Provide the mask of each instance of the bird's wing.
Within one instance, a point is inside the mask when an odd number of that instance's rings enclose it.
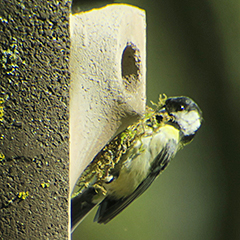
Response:
[[[175,151],[176,147],[176,143],[172,144],[168,144],[158,155],[155,159],[150,172],[146,179],[142,181],[135,191],[132,194],[125,198],[119,199],[112,199],[111,196],[106,197],[100,204],[94,220],[95,221],[99,223],[103,223],[105,224],[107,223],[123,210],[133,201],[138,197],[151,185],[154,180],[159,174],[160,172],[164,170],[173,156],[173,152]],[[168,149],[170,148],[170,145],[172,149]]]

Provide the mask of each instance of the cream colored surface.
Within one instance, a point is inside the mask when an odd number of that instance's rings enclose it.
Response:
[[[113,4],[100,9],[95,9],[70,16],[71,52],[70,64],[71,76],[70,105],[70,192],[72,192],[74,186],[81,173],[94,157],[101,149],[116,133],[122,130],[142,115],[145,109],[145,96],[146,52],[145,48],[146,42],[146,33],[145,12],[138,8],[123,4]],[[136,87],[127,89],[122,78],[122,55],[125,48],[131,44],[139,50],[140,63],[137,58],[136,60],[140,68],[140,72]]]

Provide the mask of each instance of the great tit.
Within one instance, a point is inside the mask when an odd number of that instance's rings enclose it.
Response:
[[[71,203],[71,222],[73,231],[91,209],[97,205],[99,205],[94,221],[106,224],[117,215],[148,188],[156,178],[167,166],[178,150],[190,142],[194,137],[201,125],[202,121],[202,112],[196,103],[189,97],[182,97],[161,98],[155,110],[147,108],[145,116],[137,123],[128,127],[125,131],[121,133],[105,146],[92,162],[85,170],[81,176],[78,185],[80,189],[72,198]]]

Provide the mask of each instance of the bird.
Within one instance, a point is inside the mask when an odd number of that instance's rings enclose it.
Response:
[[[73,232],[79,224],[94,207],[99,206],[93,221],[106,224],[116,216],[144,192],[167,166],[179,150],[192,141],[202,124],[202,112],[198,105],[189,97],[182,96],[169,98],[165,95],[160,95],[158,104],[155,104],[155,109],[147,107],[144,117],[111,140],[96,156],[80,177],[77,185],[79,189],[71,198],[71,227]]]

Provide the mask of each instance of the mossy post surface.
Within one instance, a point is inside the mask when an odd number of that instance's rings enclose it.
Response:
[[[0,239],[68,239],[68,191],[69,132],[69,114],[68,107],[70,74],[68,68],[70,44],[69,35],[69,13],[70,5],[68,1],[33,1],[1,0],[0,19],[0,145]]]

